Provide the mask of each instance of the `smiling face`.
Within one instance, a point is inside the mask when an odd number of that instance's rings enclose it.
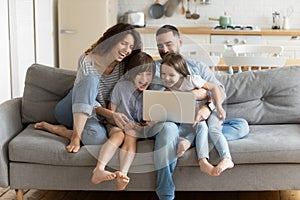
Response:
[[[163,81],[165,86],[169,88],[175,87],[179,88],[180,86],[183,75],[182,75],[174,69],[175,68],[167,64],[162,64],[161,67],[161,78]]]
[[[115,59],[118,62],[120,62],[126,57],[132,53],[134,46],[134,38],[131,34],[127,34],[121,41],[117,43],[110,53]]]
[[[164,33],[156,36],[157,46],[159,53],[162,59],[167,53],[179,53],[181,45],[182,45],[182,41],[180,37],[173,34],[174,33],[170,31],[165,33]]]
[[[140,91],[146,90],[148,88],[152,81],[153,76],[153,72],[151,71],[144,71],[146,72],[141,72],[136,75],[133,81],[136,88]]]

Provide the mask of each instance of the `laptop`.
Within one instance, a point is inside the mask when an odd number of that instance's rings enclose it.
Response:
[[[191,92],[169,91],[145,90],[143,96],[143,119],[146,121],[170,121],[180,123],[194,123],[195,115],[195,110],[196,102],[194,94]]]

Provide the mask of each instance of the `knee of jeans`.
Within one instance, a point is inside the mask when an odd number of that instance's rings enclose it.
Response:
[[[179,132],[178,127],[175,123],[171,122],[166,122],[165,121],[164,126],[161,132],[163,133],[161,134],[160,135],[164,138],[178,138],[179,136]]]
[[[240,132],[239,130],[240,134],[240,137],[246,137],[244,136],[248,135],[249,131],[249,127],[248,122],[244,119],[240,119],[239,123],[240,125]]]
[[[86,123],[86,124],[83,131],[81,139],[83,144],[90,145],[95,145],[104,144],[107,140],[107,132],[105,128],[102,124],[98,123],[98,121],[94,119],[90,118]]]
[[[195,128],[197,133],[199,132],[206,131],[207,132],[208,131],[208,127],[206,123],[206,122],[203,121],[198,123],[197,124]]]
[[[101,131],[101,132],[95,130],[91,130],[91,129],[89,130],[84,130],[82,134],[81,140],[84,145],[97,145],[104,144],[107,140],[106,132]]]

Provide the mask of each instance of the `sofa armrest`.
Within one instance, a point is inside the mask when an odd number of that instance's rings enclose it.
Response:
[[[1,187],[5,187],[9,186],[9,167],[8,148],[8,144],[12,138],[16,136],[23,128],[23,125],[21,119],[21,108],[22,98],[16,98],[7,101],[1,104],[0,105],[0,185]]]

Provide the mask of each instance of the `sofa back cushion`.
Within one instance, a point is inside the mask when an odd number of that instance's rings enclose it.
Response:
[[[46,121],[52,123],[57,123],[57,122],[54,116],[54,109],[56,104],[60,100],[66,95],[73,86],[76,75],[75,71],[66,70],[57,68],[44,66],[39,64],[34,64],[28,68],[25,81],[25,85],[22,102],[22,121],[25,123],[32,123],[42,121]]]
[[[267,70],[257,71],[247,71],[231,75],[224,75],[216,77],[224,84],[226,89],[227,99],[224,106],[227,111],[227,118],[241,117],[247,120],[249,124],[269,124],[292,123],[300,123],[300,66],[291,66],[289,67],[285,67]]]

